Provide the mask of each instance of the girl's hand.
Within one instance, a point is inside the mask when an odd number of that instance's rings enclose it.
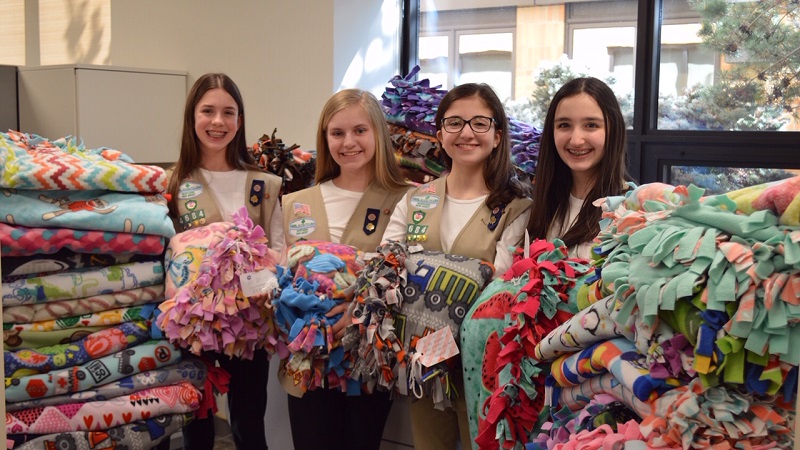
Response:
[[[348,313],[350,302],[343,302],[331,308],[326,314],[326,317],[332,317],[339,314],[343,314],[341,318],[332,326],[334,337],[337,341],[341,340],[345,333],[346,327],[352,323],[351,315]]]

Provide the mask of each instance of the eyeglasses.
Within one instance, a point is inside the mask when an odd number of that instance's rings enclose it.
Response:
[[[473,132],[480,133],[485,133],[489,131],[492,125],[493,124],[497,124],[493,118],[482,116],[474,116],[471,120],[466,120],[457,116],[442,118],[442,125],[444,130],[450,133],[457,133],[461,131],[467,123],[469,125]]]

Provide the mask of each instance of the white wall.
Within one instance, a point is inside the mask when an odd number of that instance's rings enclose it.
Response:
[[[357,87],[368,90],[380,97],[389,79],[397,73],[399,57],[399,0],[290,0],[238,0],[222,2],[214,0],[127,0],[112,3],[111,62],[117,66],[187,71],[189,75],[187,90],[201,74],[208,72],[226,72],[237,83],[244,97],[248,143],[254,143],[262,135],[278,128],[277,136],[288,144],[298,143],[303,149],[313,149],[319,112],[327,98],[337,90],[347,87]],[[274,358],[271,370],[267,418],[268,426],[268,443],[271,448],[290,450],[292,446],[286,409],[286,395],[278,385],[275,371],[279,362]],[[148,120],[144,116],[139,126],[146,133]]]
[[[244,96],[248,142],[253,143],[264,134],[278,128],[277,136],[289,144],[297,143],[304,149],[314,149],[316,125],[322,105],[333,92],[344,87],[360,87],[379,95],[398,68],[399,14],[396,10],[397,0],[387,0],[388,6],[383,6],[372,0],[239,0],[228,2],[209,0],[129,0],[112,3],[111,61],[117,66],[180,70],[189,72],[187,89],[203,73],[214,71],[225,72],[233,78]]]

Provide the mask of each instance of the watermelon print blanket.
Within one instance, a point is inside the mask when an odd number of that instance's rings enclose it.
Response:
[[[63,250],[85,254],[120,254],[162,255],[166,244],[166,238],[162,236],[121,232],[59,228],[28,227],[8,224],[0,221],[0,244],[3,256],[22,257],[40,254],[56,254]],[[5,262],[4,258],[3,273],[6,273]]]
[[[142,194],[94,190],[80,191],[37,191],[0,188],[0,195],[4,206],[0,222],[27,227],[62,228],[81,230],[93,230],[140,234],[151,234],[169,238],[175,235],[174,225],[169,217],[166,199],[160,194],[146,195]]]
[[[12,131],[0,134],[0,187],[31,190],[105,190],[127,192],[156,193],[166,191],[167,179],[165,172],[161,167],[135,164],[131,158],[120,151],[107,148],[87,149],[77,139],[68,136],[52,141],[36,135]]]

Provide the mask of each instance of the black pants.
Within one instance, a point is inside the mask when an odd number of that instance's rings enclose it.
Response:
[[[238,450],[267,450],[264,421],[267,402],[267,384],[269,372],[269,362],[266,351],[262,349],[254,352],[253,360],[232,359],[225,355],[206,353],[209,358],[217,360],[222,368],[229,372],[231,376],[227,395],[230,420],[234,442]],[[214,418],[210,411],[206,419],[196,419],[183,428],[183,449],[188,450],[213,450],[215,438]]]
[[[380,446],[384,427],[390,411],[392,402],[388,392],[378,392],[356,396],[349,396],[335,389],[326,389],[322,388],[309,391],[301,398],[288,395],[288,406],[294,450],[378,450]]]

